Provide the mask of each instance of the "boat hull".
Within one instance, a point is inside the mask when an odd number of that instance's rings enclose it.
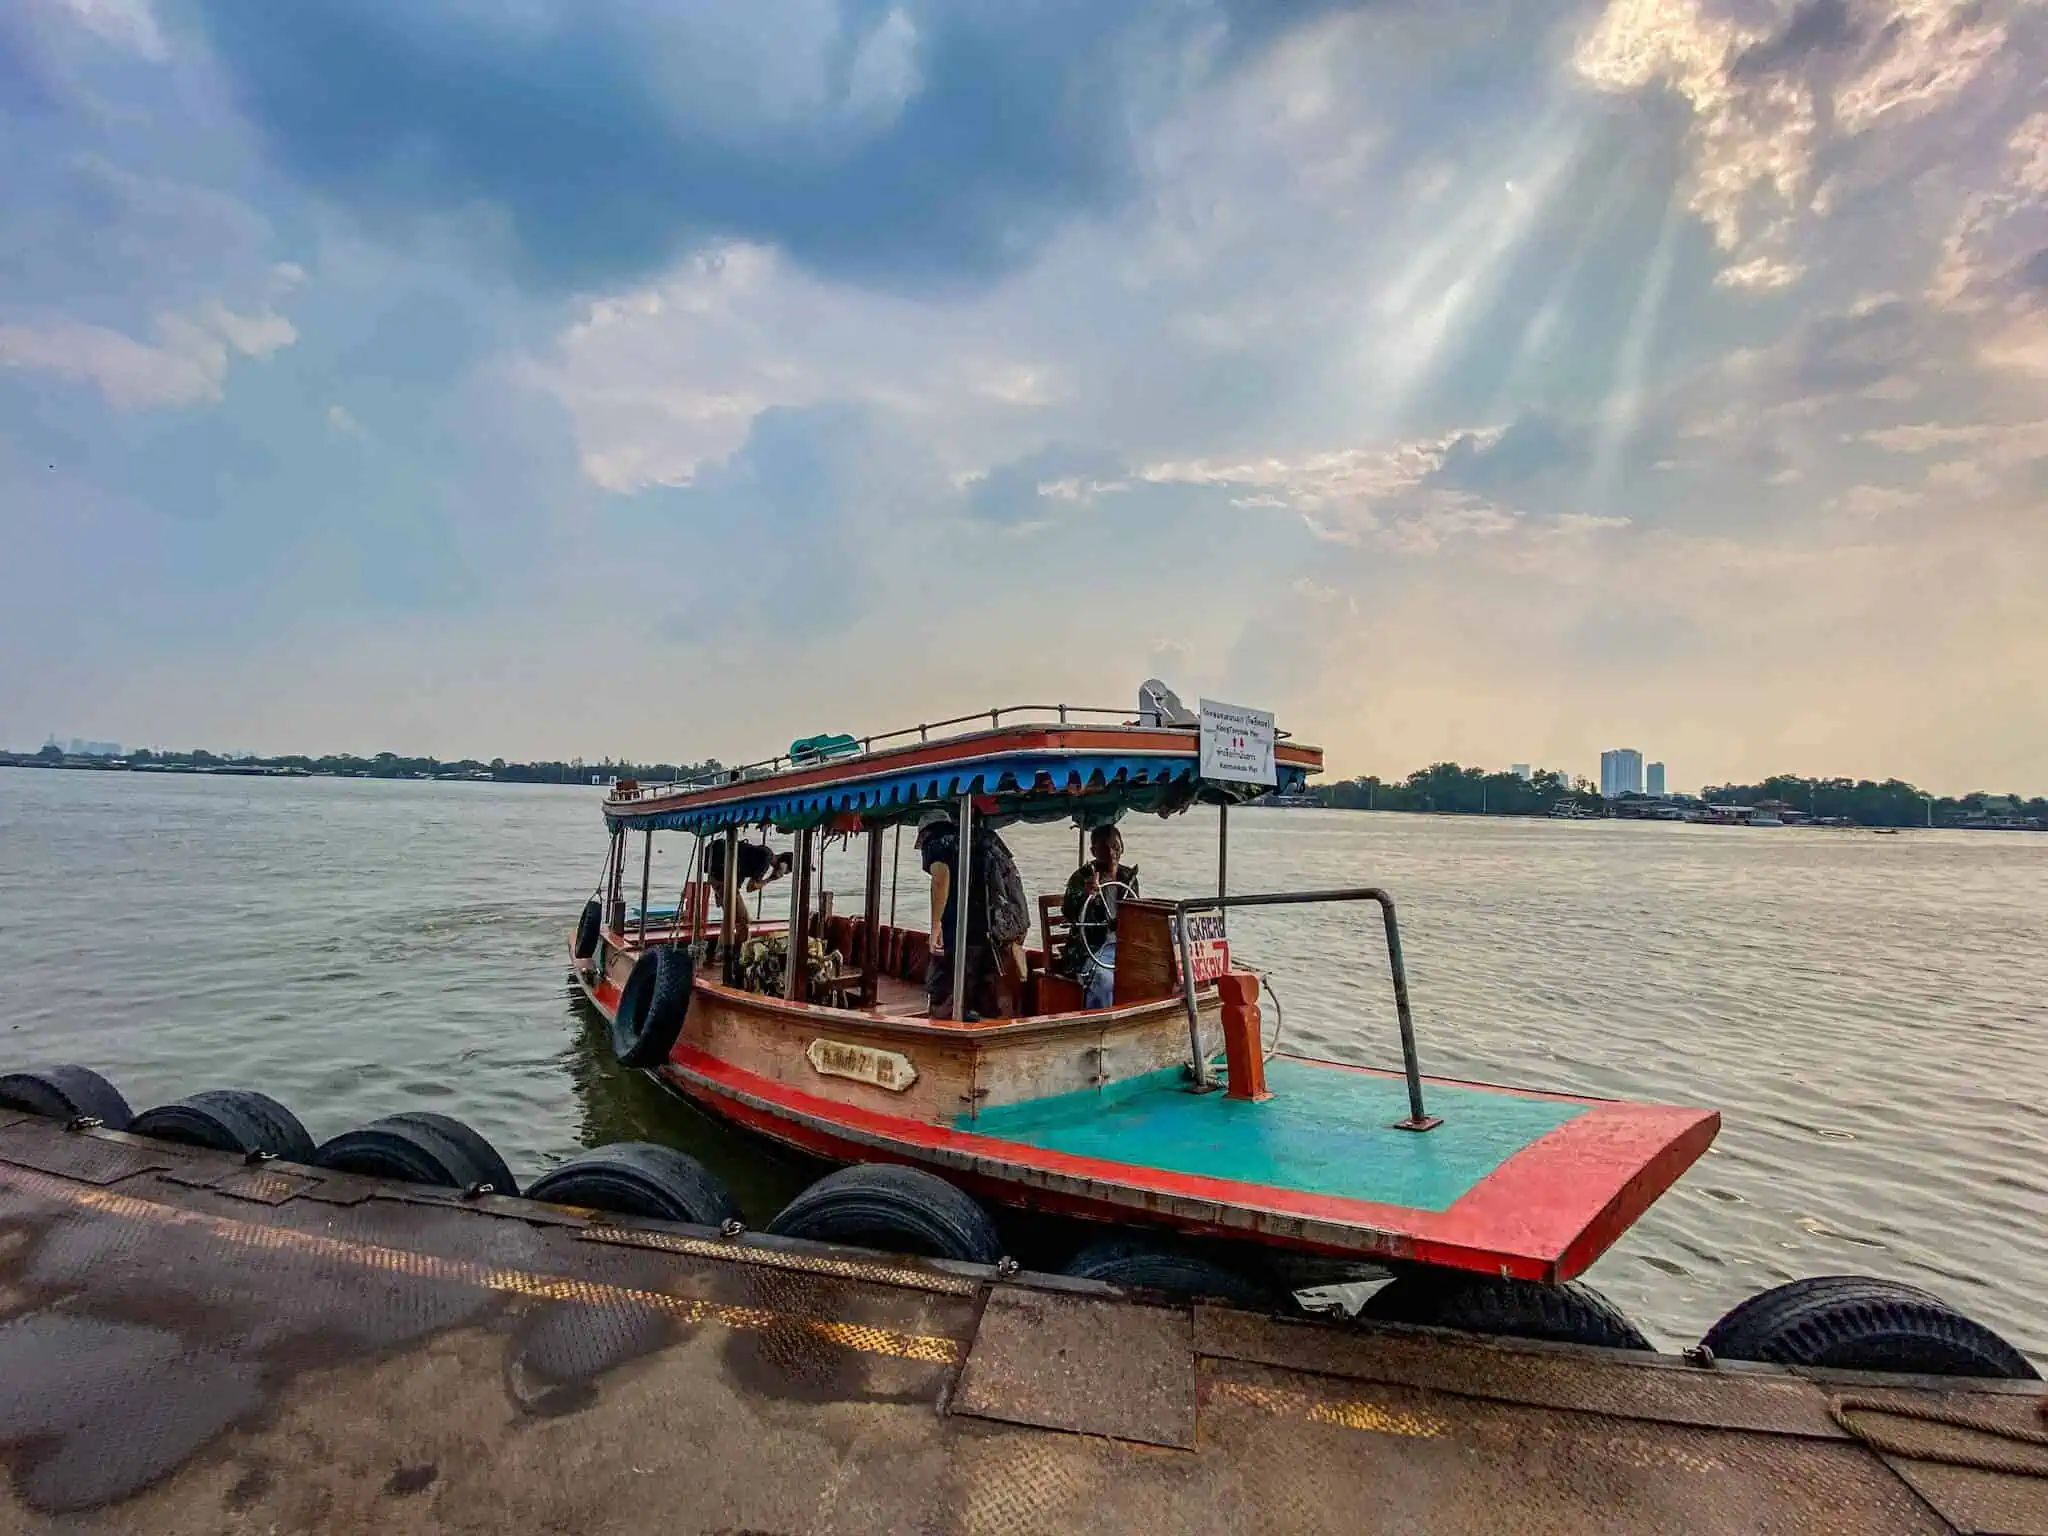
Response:
[[[1398,1074],[1296,1056],[1273,1059],[1274,1097],[1261,1104],[1187,1091],[1185,1012],[1172,1000],[1102,1016],[1024,1021],[975,1030],[770,1000],[700,982],[683,1038],[654,1074],[679,1093],[741,1128],[831,1162],[899,1162],[930,1168],[994,1204],[1381,1262],[1413,1262],[1557,1283],[1582,1273],[1710,1146],[1720,1123],[1716,1113],[1425,1078],[1436,1131],[1398,1130],[1406,1084]],[[803,1048],[810,1039],[897,1053],[917,1067],[917,1083],[901,1090],[821,1074]],[[617,1003],[616,985],[592,972],[578,974],[587,996],[608,1017]],[[1107,1051],[1114,1075],[1101,1075],[1101,1036],[1121,1039]]]

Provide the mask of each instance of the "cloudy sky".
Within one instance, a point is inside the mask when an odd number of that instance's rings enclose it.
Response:
[[[1141,677],[1275,711],[1344,772],[1398,772],[1437,758],[1593,769],[1602,746],[1639,745],[1685,786],[1771,771],[1904,775],[1948,791],[2048,787],[2048,7],[2019,0],[1383,0],[1354,7],[1297,0],[746,0],[725,6],[613,0],[9,0],[0,37],[0,745],[39,745],[46,731],[163,744],[527,755],[742,756],[821,729],[862,731],[1023,698],[1123,704]]]

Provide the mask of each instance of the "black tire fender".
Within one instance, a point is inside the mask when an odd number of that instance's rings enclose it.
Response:
[[[994,1263],[1001,1255],[1000,1237],[990,1215],[973,1198],[936,1175],[919,1168],[893,1164],[861,1164],[837,1170],[807,1187],[766,1226],[769,1233],[814,1241],[872,1248],[887,1252],[980,1263]]]
[[[290,1109],[268,1096],[249,1090],[208,1090],[136,1115],[129,1127],[132,1133],[184,1145],[245,1154],[265,1153],[293,1163],[312,1164],[316,1148],[311,1136]]]
[[[1577,1281],[1552,1285],[1524,1279],[1422,1269],[1403,1272],[1368,1298],[1359,1315],[1368,1320],[1445,1328],[1478,1334],[1646,1351],[1654,1347],[1608,1298],[1589,1285]]]
[[[1216,1298],[1244,1308],[1269,1309],[1278,1299],[1269,1288],[1201,1255],[1129,1237],[1102,1237],[1084,1246],[1062,1270],[1069,1277],[1096,1280],[1126,1288],[1157,1291],[1178,1296]]]
[[[616,1060],[629,1068],[652,1068],[666,1061],[681,1032],[690,1003],[694,981],[694,963],[687,949],[667,945],[644,953],[635,964],[622,991],[611,1025],[611,1041]]]
[[[1749,1297],[1718,1321],[1701,1342],[1715,1357],[1811,1367],[2021,1380],[2039,1379],[2039,1371],[2008,1341],[1918,1286],[1863,1276],[1831,1275],[1796,1280]]]
[[[64,1064],[0,1075],[0,1108],[20,1110],[67,1121],[80,1116],[97,1119],[108,1129],[125,1132],[132,1122],[133,1112],[119,1091],[101,1075],[83,1066]]]
[[[601,929],[601,908],[598,900],[592,899],[586,903],[581,912],[575,932],[572,953],[574,958],[580,960],[587,959],[595,953]]]
[[[676,1149],[643,1141],[608,1145],[576,1156],[538,1179],[526,1191],[527,1198],[622,1215],[716,1227],[741,1217],[741,1210],[727,1186],[696,1159]]]
[[[457,1119],[433,1112],[415,1111],[388,1116],[334,1138],[316,1148],[312,1161],[317,1166],[373,1178],[456,1189],[487,1186],[496,1194],[515,1197],[520,1191],[507,1165],[487,1140]]]

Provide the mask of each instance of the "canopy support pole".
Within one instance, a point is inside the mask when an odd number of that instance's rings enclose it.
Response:
[[[644,835],[643,870],[639,911],[638,940],[640,948],[645,949],[648,924],[648,909],[650,894],[652,844],[653,829],[650,825]]]
[[[1227,895],[1228,828],[1228,814],[1229,806],[1227,802],[1219,804],[1218,884],[1217,891],[1218,896]]]
[[[615,832],[615,843],[608,897],[607,926],[617,934],[619,942],[623,945],[625,938],[623,867],[627,834],[626,828],[622,825]]]
[[[806,828],[796,834],[796,855],[790,902],[790,915],[787,928],[787,960],[785,970],[785,1000],[807,1002],[809,913],[813,868],[813,829]]]
[[[688,941],[694,961],[696,957],[696,947],[701,936],[702,900],[698,891],[705,839],[701,830],[696,836],[687,868],[685,882],[679,895],[677,907],[677,928],[681,928],[688,913]]]
[[[878,999],[879,965],[881,949],[880,912],[882,849],[882,829],[878,826],[870,828],[868,835],[862,941],[858,961],[862,968],[860,1002],[862,1007],[872,1007]]]
[[[958,842],[952,884],[956,912],[952,939],[951,996],[951,1018],[957,1022],[963,1022],[966,987],[969,904],[971,896],[972,838],[974,808],[972,793],[961,795],[958,822]]]
[[[889,926],[893,931],[897,921],[897,895],[900,878],[900,863],[902,826],[899,821],[894,830],[893,847],[893,858],[890,889]]]
[[[720,947],[724,982],[728,987],[736,983],[734,944],[735,908],[737,899],[738,865],[737,851],[738,829],[732,826],[724,832],[724,857],[722,875]]]

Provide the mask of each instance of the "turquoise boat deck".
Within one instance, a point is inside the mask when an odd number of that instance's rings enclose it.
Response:
[[[1402,1078],[1282,1056],[1268,1064],[1269,1100],[1253,1102],[1190,1092],[1181,1069],[1149,1074],[1098,1093],[1079,1093],[985,1110],[960,1128],[1057,1153],[1208,1179],[1228,1180],[1419,1211],[1444,1212],[1517,1153],[1588,1110],[1588,1102],[1443,1083],[1429,1085],[1428,1108],[1443,1124],[1421,1133],[1394,1128],[1409,1110]]]

